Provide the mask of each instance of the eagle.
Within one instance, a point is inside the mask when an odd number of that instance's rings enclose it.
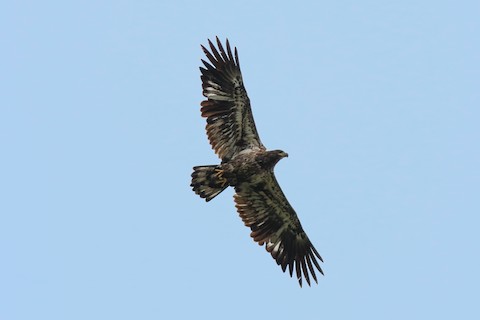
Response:
[[[201,116],[206,118],[206,132],[212,148],[222,161],[219,165],[205,165],[193,167],[191,186],[194,192],[208,202],[230,186],[235,190],[234,199],[238,213],[245,225],[251,229],[251,236],[260,246],[264,246],[284,272],[288,269],[291,278],[294,271],[301,288],[303,277],[310,287],[310,276],[318,283],[315,268],[324,275],[318,261],[324,262],[320,255],[314,247],[303,229],[298,217],[282,191],[274,175],[274,167],[281,158],[288,157],[287,153],[281,150],[268,151],[261,141],[255,125],[248,95],[244,86],[236,46],[233,55],[228,39],[226,41],[226,51],[217,36],[217,47],[208,39],[210,51],[202,45],[202,49],[209,61],[201,60],[204,66],[200,68],[203,94],[207,99],[201,102]]]

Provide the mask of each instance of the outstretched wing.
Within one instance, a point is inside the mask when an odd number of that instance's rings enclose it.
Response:
[[[244,149],[265,149],[260,140],[255,126],[248,96],[244,87],[236,47],[233,55],[228,40],[226,42],[226,52],[217,36],[218,51],[209,39],[210,53],[203,45],[202,48],[210,62],[202,61],[206,68],[200,66],[203,94],[208,99],[201,102],[201,115],[207,118],[206,130],[210,142],[215,152],[223,161],[228,161]]]
[[[288,265],[290,276],[292,276],[294,268],[300,285],[302,287],[302,275],[310,286],[310,274],[317,283],[314,265],[321,274],[324,274],[316,258],[323,262],[322,258],[312,244],[304,231],[296,214],[283,193],[272,171],[264,171],[249,182],[242,183],[235,187],[236,192],[234,196],[237,210],[245,225],[251,228],[251,237],[260,245],[265,244],[267,250],[281,267],[284,273]]]

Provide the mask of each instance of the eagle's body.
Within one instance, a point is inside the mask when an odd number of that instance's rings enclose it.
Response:
[[[227,52],[217,38],[218,51],[210,40],[211,54],[206,48],[202,47],[210,63],[202,60],[206,68],[201,68],[203,93],[208,98],[201,103],[202,116],[207,118],[206,131],[212,147],[222,160],[220,165],[194,166],[191,185],[196,193],[208,202],[229,186],[234,187],[236,208],[245,225],[251,228],[253,239],[261,245],[265,244],[267,250],[281,267],[284,272],[288,266],[291,277],[295,268],[298,281],[302,286],[302,274],[310,286],[310,275],[317,281],[314,266],[323,274],[317,259],[323,260],[306,235],[294,210],[287,200],[274,176],[274,167],[279,160],[289,155],[280,150],[267,151],[261,142],[256,129],[250,106],[250,102],[243,84],[236,47],[234,57],[227,39]]]
[[[241,154],[225,163],[221,163],[221,168],[224,172],[223,176],[227,179],[228,185],[234,187],[242,183],[260,183],[254,179],[261,173],[267,170],[273,171],[275,164],[282,158],[287,156],[287,154],[280,150],[268,151],[261,150],[248,153]]]

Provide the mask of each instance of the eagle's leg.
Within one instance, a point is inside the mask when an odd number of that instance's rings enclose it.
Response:
[[[223,178],[224,170],[222,169],[216,168],[215,171],[215,176],[219,181],[221,183],[221,187],[224,187],[228,182],[226,178],[224,176]]]

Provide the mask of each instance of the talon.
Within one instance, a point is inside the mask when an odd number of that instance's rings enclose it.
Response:
[[[216,178],[220,181],[221,185],[221,187],[224,187],[227,183],[227,179],[223,177],[224,170],[220,169],[215,169],[215,171],[216,173],[214,174]]]
[[[216,172],[215,175],[217,178],[221,178],[222,173],[223,175],[224,170],[216,168],[216,169],[213,170]]]

